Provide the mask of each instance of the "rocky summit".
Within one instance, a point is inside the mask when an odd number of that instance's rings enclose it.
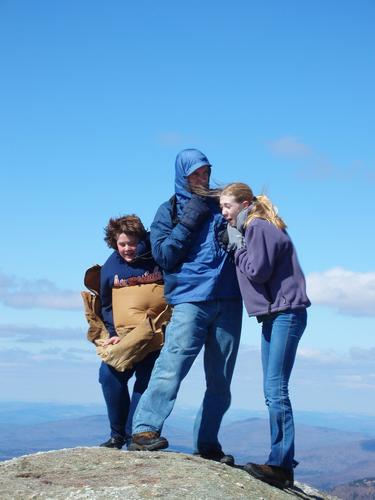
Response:
[[[337,498],[327,495],[300,483],[296,483],[293,489],[280,490],[254,479],[239,467],[233,468],[197,457],[180,453],[168,452],[128,452],[96,447],[74,448],[33,454],[12,459],[0,463],[0,491],[2,500],[11,499],[118,499],[133,500],[159,498],[163,499],[222,500],[250,499],[265,500],[290,499],[295,498],[317,500],[324,499],[331,500]]]

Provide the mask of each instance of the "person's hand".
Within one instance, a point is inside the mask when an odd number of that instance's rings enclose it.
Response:
[[[185,205],[182,216],[180,221],[182,225],[186,227],[191,230],[197,229],[202,222],[207,219],[211,212],[209,207],[206,201],[203,197],[193,194],[191,198]]]
[[[237,228],[232,226],[228,224],[227,229],[229,243],[228,244],[228,250],[236,250],[241,248],[245,246],[245,243],[244,238],[242,234]]]
[[[244,225],[247,219],[249,212],[249,207],[245,207],[247,208],[242,209],[237,216],[236,222],[236,226],[238,230],[242,232],[243,235],[244,231]]]
[[[121,338],[117,336],[114,336],[110,337],[103,342],[103,346],[114,345],[120,342]]]

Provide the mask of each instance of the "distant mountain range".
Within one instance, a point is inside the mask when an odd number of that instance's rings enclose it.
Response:
[[[353,481],[349,483],[342,485],[337,486],[330,490],[330,494],[334,495],[343,500],[375,500],[375,477],[359,480]]]
[[[300,463],[296,470],[296,479],[325,491],[346,483],[371,478],[375,475],[375,418],[358,415],[345,415],[304,412],[296,415],[296,439],[297,459]],[[108,423],[104,408],[99,405],[66,405],[15,403],[0,403],[0,461],[18,456],[43,451],[80,446],[95,446],[108,438]],[[266,460],[269,446],[268,421],[264,412],[250,412],[246,410],[232,410],[221,428],[221,440],[224,450],[234,455],[237,463],[242,464],[251,461],[262,463]],[[166,423],[163,433],[169,439],[172,451],[192,452],[192,427],[196,410],[189,408],[176,408]],[[361,432],[348,431],[351,429],[361,429]],[[320,425],[310,425],[316,421]]]

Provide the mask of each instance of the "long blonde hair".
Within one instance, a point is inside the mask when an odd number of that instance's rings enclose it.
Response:
[[[262,194],[255,197],[251,189],[247,184],[236,182],[228,185],[221,191],[221,194],[227,196],[233,196],[236,202],[240,203],[244,201],[248,201],[250,205],[248,216],[245,222],[245,228],[256,218],[260,218],[268,221],[280,229],[286,229],[286,224],[278,214],[277,209],[266,195]]]

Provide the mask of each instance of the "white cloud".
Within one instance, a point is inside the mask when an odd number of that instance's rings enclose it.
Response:
[[[375,178],[374,168],[366,167],[360,159],[353,160],[349,164],[337,166],[328,155],[311,147],[294,136],[283,136],[266,142],[269,150],[276,156],[283,157],[292,160],[298,161],[297,175],[303,179],[324,180],[333,179],[345,182],[361,178],[367,182],[374,182]]]
[[[78,291],[60,289],[54,283],[46,279],[34,280],[34,281],[17,278],[0,272],[0,302],[9,307],[19,309],[41,308],[46,309],[71,310],[77,310],[82,309],[82,300]]]
[[[1,396],[3,400],[30,401],[58,401],[62,402],[79,401],[86,402],[103,400],[98,379],[98,370],[99,362],[94,351],[91,356],[74,356],[63,350],[59,353],[31,352],[16,348],[18,349],[0,349],[0,369],[2,378],[8,382],[3,384]]]
[[[32,370],[41,363],[58,363],[60,366],[68,368],[71,364],[81,363],[84,370],[84,364],[97,364],[99,359],[95,352],[95,350],[87,351],[83,349],[72,352],[72,350],[56,347],[33,352],[26,349],[17,349],[13,348],[0,350],[0,367],[9,366],[17,366]]]
[[[362,273],[358,273],[338,267],[319,273],[312,273],[307,276],[307,288],[309,297],[314,304],[329,306],[337,309],[339,313],[360,316],[375,316],[375,272]]]
[[[342,358],[339,354],[332,350],[326,351],[320,351],[316,349],[312,349],[300,347],[297,352],[297,358],[306,363],[307,362],[320,364],[324,365],[337,364],[342,362]]]
[[[84,333],[78,330],[52,329],[35,326],[8,326],[0,325],[0,338],[2,345],[0,351],[0,368],[3,378],[8,381],[4,388],[3,398],[29,399],[31,391],[35,400],[48,400],[72,401],[80,398],[84,401],[101,400],[100,386],[97,382],[97,371],[101,360],[96,354],[94,346],[85,340]],[[351,351],[341,352],[332,350],[322,351],[317,348],[305,348],[302,341],[293,371],[290,387],[295,408],[325,411],[331,410],[368,412],[369,402],[373,400],[375,392],[375,375],[374,368],[375,348],[352,347]],[[261,357],[259,345],[253,346],[241,345],[236,365],[232,386],[232,408],[264,409]],[[202,352],[183,382],[178,399],[180,405],[198,406],[203,398],[205,386]],[[38,338],[45,341],[39,345],[29,342]]]
[[[169,131],[167,132],[163,132],[158,135],[157,140],[158,144],[164,147],[174,147],[172,148],[187,146],[200,142],[198,138],[191,134],[184,134],[179,132],[173,131]]]
[[[350,354],[352,359],[355,360],[360,360],[365,362],[368,361],[373,362],[375,367],[375,347],[367,349],[366,349],[359,347],[352,347],[350,350]]]
[[[373,374],[367,374],[363,375],[357,374],[349,374],[345,375],[336,375],[335,380],[338,386],[341,386],[347,389],[366,389],[375,390],[375,382]]]
[[[364,180],[372,182],[374,179],[371,169],[366,169],[360,161],[353,161],[351,164],[343,166],[337,166],[325,155],[313,151],[308,160],[301,164],[297,172],[300,177],[304,179],[325,180],[334,179],[341,182],[349,182],[360,178]]]
[[[282,156],[290,158],[299,158],[309,156],[311,152],[310,148],[295,137],[291,136],[285,136],[268,142],[268,146],[272,153],[278,156]]]
[[[52,340],[69,340],[71,341],[85,339],[86,332],[79,328],[64,327],[60,328],[48,327],[49,328],[35,325],[0,324],[0,337],[7,339],[12,339],[13,342],[39,342]]]
[[[176,132],[165,132],[158,135],[158,141],[161,145],[166,146],[179,146],[183,142],[183,138],[182,135]]]
[[[298,361],[303,367],[320,365],[321,369],[332,367],[339,370],[355,369],[363,369],[368,373],[370,369],[373,371],[375,356],[375,348],[371,348],[353,347],[346,352],[345,353],[336,351],[332,349],[327,350],[323,350],[307,348],[302,346],[298,347],[297,356]]]

